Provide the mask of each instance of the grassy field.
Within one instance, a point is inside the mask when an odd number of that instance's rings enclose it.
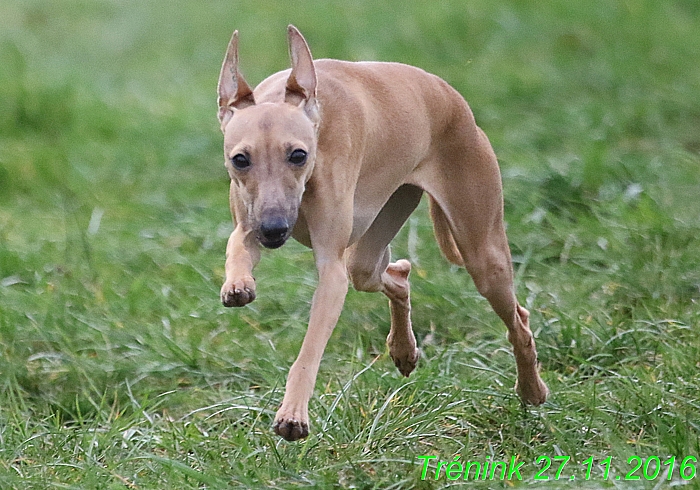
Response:
[[[232,2],[220,1],[5,0],[0,3],[0,309],[0,488],[167,489],[258,487],[433,488],[456,483],[434,473],[439,461],[523,461],[522,480],[482,482],[484,488],[537,485],[549,488],[584,486],[587,459],[593,457],[588,487],[661,488],[678,483],[700,488],[700,475],[684,480],[677,470],[685,457],[700,455],[700,11],[696,0],[491,1],[389,2],[385,0]],[[258,299],[245,309],[227,310],[219,302],[226,238],[232,229],[214,97],[219,67],[232,29],[240,29],[242,70],[251,84],[288,65],[284,28],[291,21],[303,31],[316,57],[402,61],[441,75],[466,97],[500,157],[506,196],[506,216],[521,302],[528,307],[551,400],[539,408],[523,408],[513,390],[515,366],[504,328],[463,271],[449,266],[439,255],[424,204],[394,241],[394,256],[412,259],[414,326],[424,357],[409,380],[395,370],[384,344],[390,318],[385,298],[352,291],[325,355],[311,407],[312,436],[300,443],[281,442],[270,429],[287,373],[300,345],[316,280],[311,253],[295,242],[264,255],[257,271]],[[641,479],[627,482],[630,457],[676,459],[671,483],[666,480],[666,464],[655,477],[653,463],[631,474]],[[572,458],[555,482],[556,461],[545,473],[549,482],[534,481],[538,456]],[[424,455],[433,455],[425,482],[420,477]],[[609,457],[610,474],[600,462]]]

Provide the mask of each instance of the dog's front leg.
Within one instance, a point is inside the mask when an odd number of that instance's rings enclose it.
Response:
[[[315,188],[314,196],[307,207],[305,214],[318,273],[318,284],[312,300],[309,323],[298,357],[290,369],[287,380],[285,393],[282,404],[275,417],[274,430],[280,436],[291,441],[307,437],[309,429],[308,402],[312,395],[320,363],[327,343],[340,316],[349,284],[346,262],[346,250],[352,230],[353,209],[352,192],[342,196],[335,194],[332,188]]]
[[[221,300],[225,307],[241,307],[253,301],[256,296],[255,292],[256,288],[252,272],[260,257],[259,248],[251,232],[245,230],[242,224],[238,224],[230,236],[226,247],[225,280],[221,290]]]
[[[339,318],[348,289],[348,281],[344,259],[340,259],[318,265],[319,273],[319,282],[313,297],[309,325],[300,352],[289,373],[283,402],[275,418],[274,429],[277,434],[290,441],[308,437],[308,402],[312,395],[321,359],[327,343]]]
[[[247,224],[247,216],[244,205],[239,201],[233,181],[230,189],[231,211],[235,218],[237,223],[229,238],[226,249],[225,280],[221,290],[221,299],[223,304],[228,307],[241,307],[251,302],[256,298],[256,287],[252,272],[260,259],[260,246],[253,232]]]

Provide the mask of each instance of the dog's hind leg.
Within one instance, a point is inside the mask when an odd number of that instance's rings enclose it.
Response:
[[[390,300],[391,326],[387,341],[392,359],[399,370],[404,376],[408,376],[415,368],[419,355],[411,323],[410,287],[408,277],[412,265],[406,260],[400,260],[391,264],[390,242],[420,201],[422,190],[415,186],[404,185],[394,193],[365,234],[350,250],[348,269],[351,280],[356,290],[369,292],[382,291]]]
[[[496,158],[486,136],[477,127],[476,131],[463,130],[470,138],[457,137],[441,161],[437,163],[425,177],[425,189],[435,201],[431,205],[441,207],[432,214],[438,214],[447,222],[457,250],[481,295],[485,297],[508,328],[508,339],[512,345],[517,367],[518,380],[516,390],[523,401],[535,405],[543,404],[548,394],[548,389],[539,376],[537,355],[534,338],[529,327],[529,312],[518,304],[514,291],[511,257],[503,221],[503,204],[501,180]],[[442,242],[450,244],[448,237],[442,237]],[[448,249],[447,254],[459,258]]]

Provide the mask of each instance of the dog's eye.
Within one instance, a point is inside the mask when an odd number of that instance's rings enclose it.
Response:
[[[242,154],[235,154],[231,159],[233,167],[239,170],[243,170],[250,167],[251,163],[249,159],[246,155]]]
[[[307,152],[301,149],[294,149],[290,154],[288,158],[289,162],[295,165],[300,166],[304,165],[307,159]]]

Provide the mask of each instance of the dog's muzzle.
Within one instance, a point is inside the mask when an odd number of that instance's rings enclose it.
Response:
[[[275,217],[263,221],[259,230],[259,241],[265,248],[273,249],[281,247],[287,240],[291,232],[292,227],[285,217]]]

